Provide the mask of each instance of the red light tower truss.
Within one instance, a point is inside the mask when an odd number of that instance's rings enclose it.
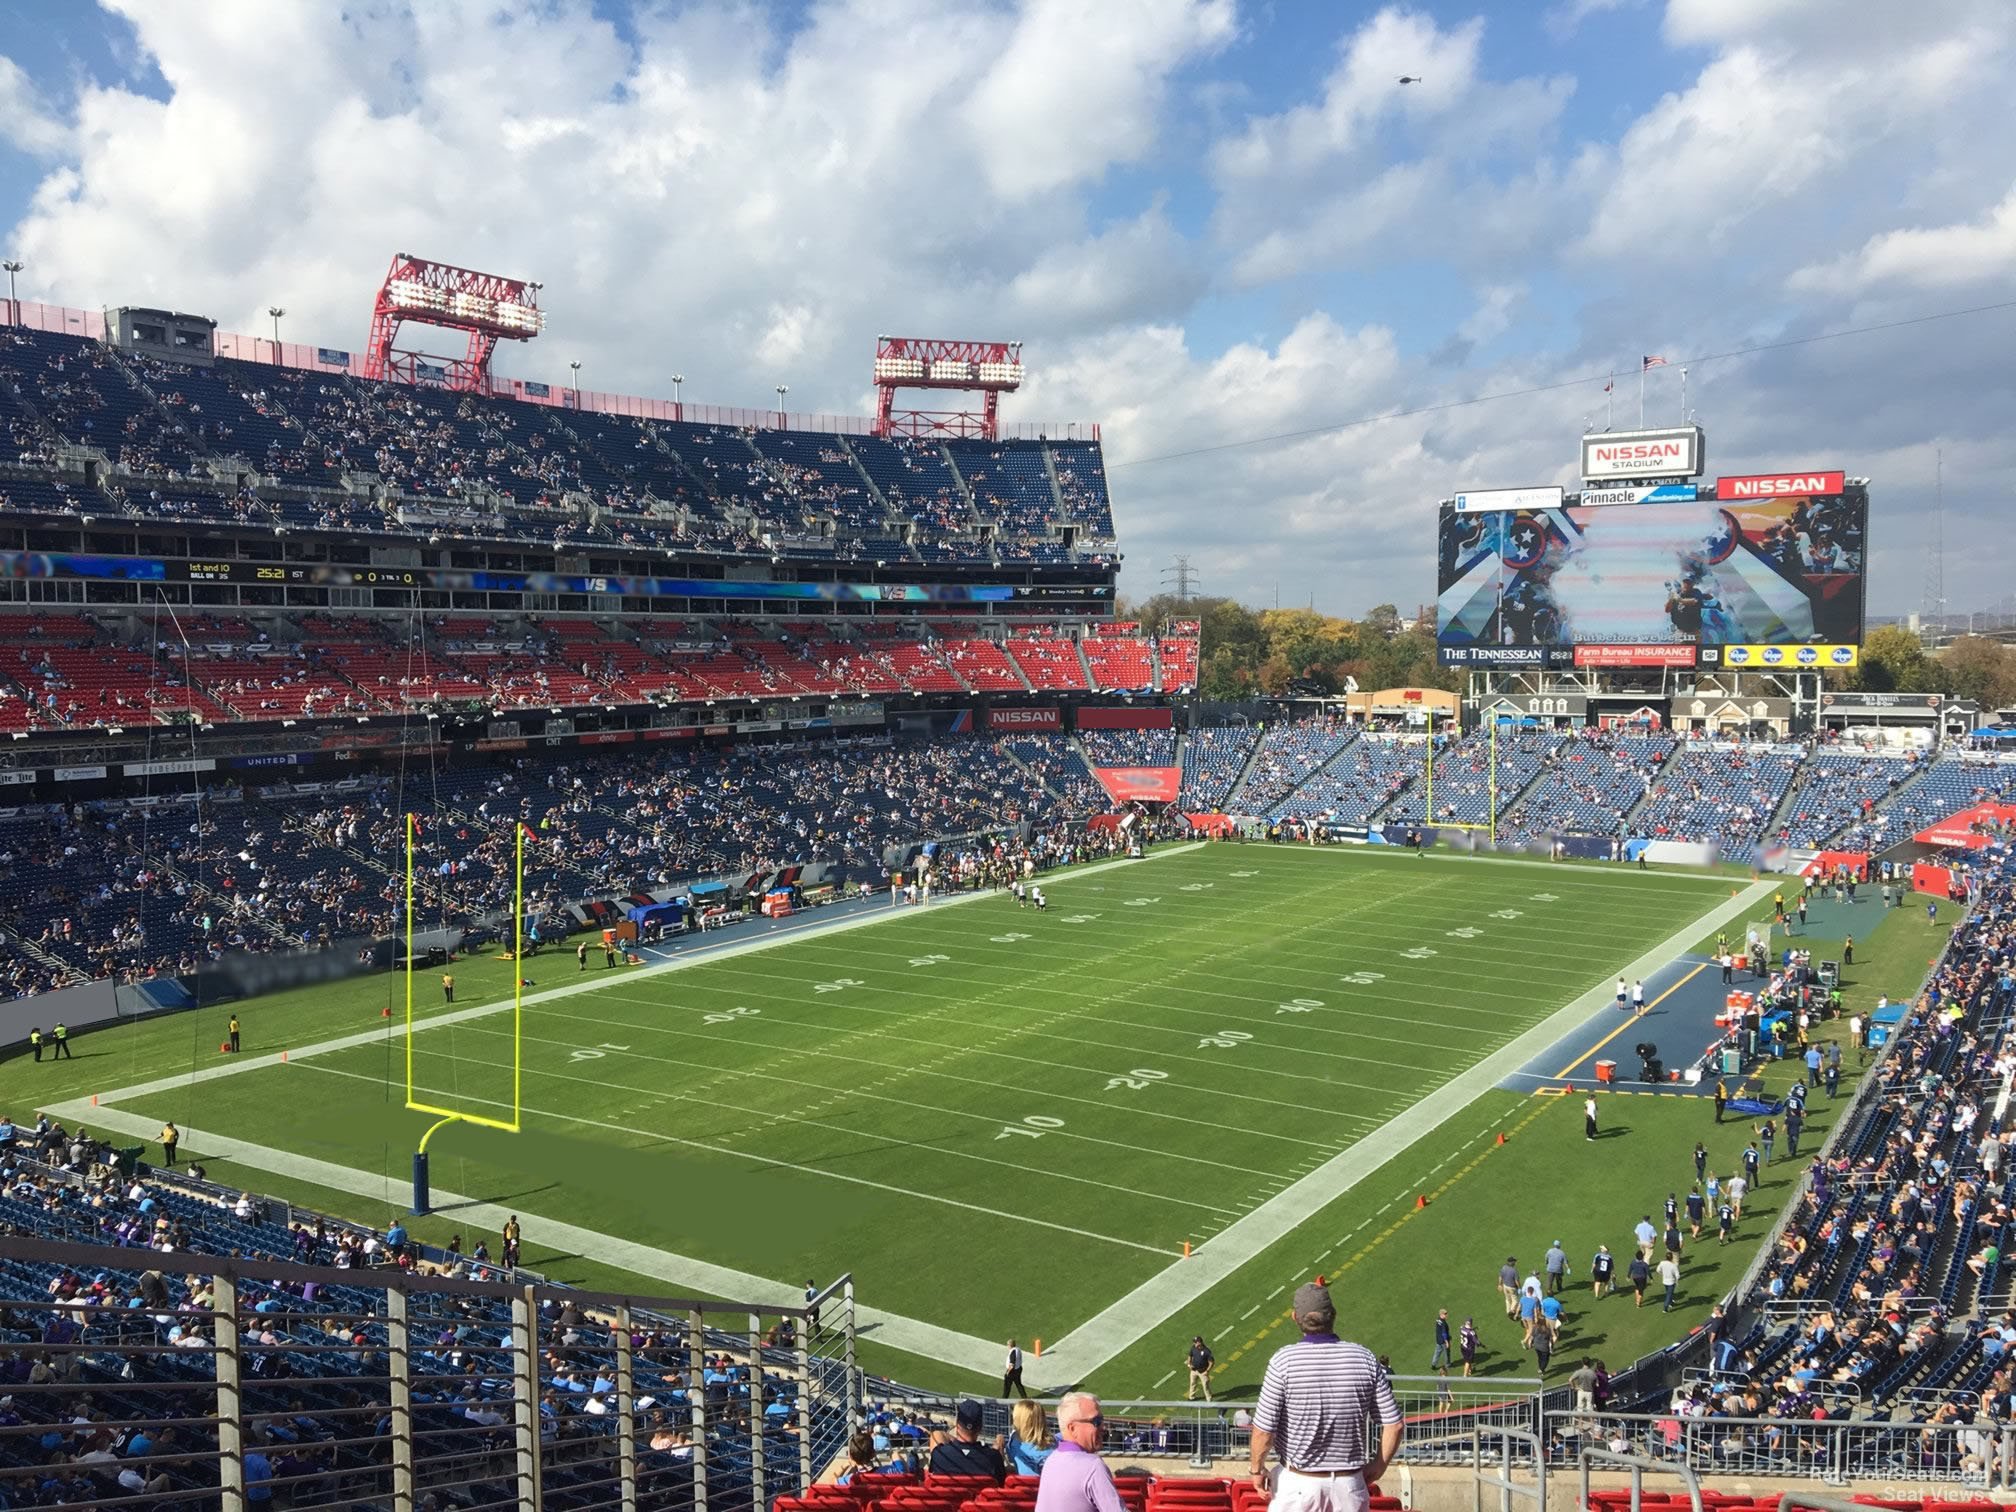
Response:
[[[459,391],[485,391],[489,387],[491,358],[500,339],[529,340],[542,330],[545,317],[536,304],[540,283],[476,272],[401,253],[395,256],[375,301],[366,360],[366,377],[417,383],[424,382]],[[433,358],[421,353],[393,349],[403,323],[409,322],[468,333],[468,349],[462,358]]]
[[[998,439],[998,401],[1001,394],[1019,389],[1024,376],[1020,343],[907,338],[879,336],[874,365],[874,381],[878,390],[877,434]],[[982,394],[982,411],[896,410],[896,392],[905,388],[940,389]]]

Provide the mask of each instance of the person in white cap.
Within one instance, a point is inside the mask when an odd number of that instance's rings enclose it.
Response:
[[[1295,1291],[1291,1311],[1303,1338],[1275,1352],[1264,1372],[1251,1433],[1250,1468],[1256,1490],[1273,1498],[1272,1512],[1366,1512],[1370,1489],[1399,1452],[1405,1427],[1387,1374],[1370,1351],[1335,1335],[1335,1307],[1326,1286],[1309,1282]],[[1367,1440],[1368,1423],[1376,1417],[1381,1429],[1376,1450]],[[1279,1485],[1268,1463],[1270,1452],[1279,1459]]]

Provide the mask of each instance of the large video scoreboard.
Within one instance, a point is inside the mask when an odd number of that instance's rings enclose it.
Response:
[[[1561,667],[1626,668],[1821,668],[1854,666],[1863,636],[1867,492],[1837,470],[1810,471],[1692,481],[1601,481],[1574,495],[1553,487],[1461,493],[1440,507],[1438,564],[1438,652],[1444,664],[1481,668]]]

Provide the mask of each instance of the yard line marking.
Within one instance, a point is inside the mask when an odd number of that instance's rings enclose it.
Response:
[[[1178,1264],[1167,1267],[1046,1349],[1045,1361],[1080,1382],[1135,1341],[1154,1330],[1421,1139],[1437,1131],[1481,1095],[1580,1024],[1612,997],[1604,980],[1491,1054],[1477,1061],[1378,1130],[1358,1140],[1316,1170],[1233,1223]],[[1627,976],[1644,977],[1681,954],[1703,935],[1744,914],[1779,884],[1759,881],[1708,910],[1625,968]]]
[[[538,1235],[563,1249],[596,1260],[627,1273],[689,1287],[705,1295],[736,1297],[783,1306],[802,1303],[802,1288],[645,1245],[628,1239],[541,1217]],[[392,1178],[187,1127],[184,1135],[217,1158],[403,1210],[408,1196]],[[875,1339],[897,1349],[983,1374],[999,1371],[1000,1345],[947,1328],[856,1304],[860,1325],[873,1326]],[[142,1139],[152,1138],[157,1122],[80,1099],[50,1108],[51,1114]],[[439,1207],[453,1208],[467,1225],[498,1231],[511,1210],[436,1186],[432,1196]]]
[[[1271,1301],[1280,1296],[1286,1289],[1285,1284],[1272,1291],[1266,1300]]]
[[[1170,1249],[968,1202],[936,1194],[735,1149],[729,1147],[652,1130],[641,1130],[611,1122],[525,1105],[524,1112],[577,1125],[596,1128],[733,1157],[769,1167],[826,1178],[928,1202],[957,1208],[1167,1257]],[[306,1069],[373,1082],[382,1079],[309,1062]],[[509,1106],[495,1099],[463,1095],[467,1100],[494,1106]]]
[[[1263,1304],[1256,1304],[1241,1315],[1238,1321],[1243,1322],[1252,1317],[1259,1309]]]
[[[824,1122],[784,1111],[723,1102],[680,1091],[666,1091],[663,1099],[771,1120],[773,1124],[788,1123],[897,1143],[913,1143],[873,1129]],[[828,1091],[835,1095],[806,1106],[808,1112],[858,1096],[868,1099],[971,1120],[993,1127],[1005,1122],[1000,1116],[937,1107],[902,1098],[878,1096],[859,1088],[836,1089],[750,1071],[749,1076]],[[1229,1216],[1229,1209],[1142,1190],[1137,1185],[1119,1185],[1053,1170],[1049,1173],[1065,1180]],[[1052,1128],[1045,1133],[1172,1159],[1189,1160],[1242,1172],[1247,1168],[1165,1150],[1152,1151],[1114,1141]],[[525,1075],[639,1092],[651,1090],[613,1081],[606,1075],[588,1076],[528,1065],[522,1068]],[[937,1153],[1020,1171],[1027,1169],[1027,1162],[1003,1160],[928,1143],[924,1148]],[[312,1060],[310,1067],[373,1082],[383,1080],[363,1073],[342,1071]],[[459,1063],[504,1071],[510,1064],[458,1056]],[[643,1055],[632,1050],[630,1058],[662,1064],[679,1064],[666,1058]],[[554,1040],[525,1036],[531,1043],[567,1046],[576,1041]],[[462,1095],[449,1089],[431,1087],[430,1091],[445,1095]]]
[[[932,912],[899,908],[869,908],[844,918],[715,947],[699,947],[634,971],[616,973],[617,983],[652,977],[898,920],[930,917],[938,910],[977,903],[991,896],[986,892],[950,896],[932,904]],[[193,1070],[99,1094],[105,1102],[172,1089],[281,1064],[280,1051],[263,1055],[234,1057],[222,1065]],[[379,1045],[409,1032],[403,1022],[389,1021],[370,1030],[341,1036],[290,1050],[293,1060],[361,1046]],[[514,1001],[509,997],[416,1018],[412,1033],[450,1027],[512,1010]],[[526,1008],[603,990],[614,984],[604,975],[523,995],[522,1003]],[[1082,878],[1143,863],[1132,858],[1093,863],[1079,870],[1056,876],[1052,885],[1070,885]],[[1149,852],[1146,861],[1160,860],[1206,848],[1202,841]]]
[[[1156,1382],[1154,1386],[1151,1390],[1158,1390],[1166,1383],[1173,1378],[1175,1373],[1172,1369]]]

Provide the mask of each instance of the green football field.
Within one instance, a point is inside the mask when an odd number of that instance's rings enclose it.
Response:
[[[868,1315],[868,1363],[926,1384],[968,1387],[984,1381],[1008,1335],[1045,1341],[1032,1381],[1088,1380],[1119,1396],[1160,1392],[1191,1332],[1216,1341],[1228,1389],[1256,1376],[1292,1282],[1328,1272],[1363,1336],[1406,1369],[1436,1304],[1484,1312],[1499,1250],[1618,1243],[1647,1201],[1645,1164],[1677,1165],[1711,1121],[1696,1098],[1619,1098],[1626,1139],[1584,1149],[1577,1106],[1492,1090],[1501,1076],[1606,1001],[1617,973],[1644,975],[1721,924],[1754,916],[1754,894],[1731,878],[1289,846],[1188,846],[1045,878],[1049,909],[1019,909],[1006,894],[867,914],[790,938],[752,926],[710,958],[665,967],[578,971],[571,952],[535,958],[515,1038],[506,964],[458,962],[458,1003],[444,1007],[437,972],[415,977],[419,1030],[403,1034],[404,977],[381,978],[245,1006],[246,1054],[218,1057],[222,1012],[177,1015],[81,1038],[78,1061],[54,1069],[38,1104],[140,1138],[173,1117],[216,1175],[381,1224],[406,1205],[415,1143],[437,1119],[405,1108],[408,1045],[416,1099],[507,1120],[518,1044],[522,1132],[450,1124],[432,1135],[437,1214],[415,1231],[490,1238],[507,1211],[523,1217],[527,1263],[564,1280],[778,1300],[849,1270]],[[1625,1359],[1675,1336],[1680,1325],[1650,1313],[1592,1322],[1584,1338]],[[1524,1375],[1531,1364],[1487,1331],[1487,1369]],[[34,1068],[14,1059],[1,1086],[12,1099]],[[1858,961],[1883,961],[1882,932],[1858,944]],[[1707,1273],[1686,1297],[1705,1310]]]

